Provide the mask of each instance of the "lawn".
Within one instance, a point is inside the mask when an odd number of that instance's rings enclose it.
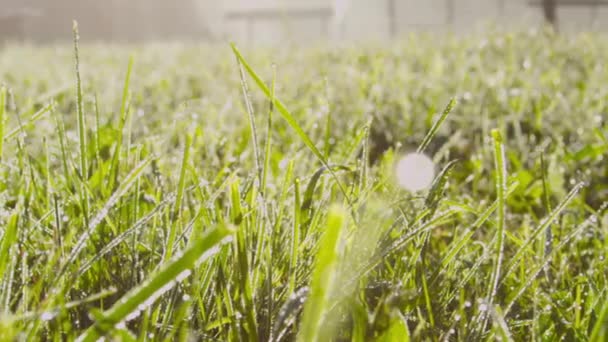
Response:
[[[181,341],[433,341],[524,340],[605,341],[608,337],[608,67],[608,37],[598,34],[558,35],[543,30],[475,33],[464,37],[415,34],[393,43],[257,49],[226,45],[153,44],[122,46],[86,42],[41,46],[10,44],[0,52],[0,207],[0,340],[62,340]],[[432,158],[436,173],[431,186],[415,192],[404,188],[395,167],[404,154],[421,153]]]

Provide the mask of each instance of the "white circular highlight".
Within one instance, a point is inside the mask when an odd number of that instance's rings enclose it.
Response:
[[[426,189],[431,186],[435,175],[435,166],[432,160],[424,154],[416,153],[406,154],[397,164],[396,169],[397,180],[400,186],[412,192],[414,192]]]

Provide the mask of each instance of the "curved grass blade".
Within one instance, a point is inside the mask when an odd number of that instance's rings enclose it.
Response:
[[[336,207],[332,207],[329,212],[328,216],[326,229],[320,243],[319,249],[315,259],[315,265],[313,270],[310,288],[310,294],[304,307],[303,319],[297,340],[301,342],[324,341],[332,340],[329,332],[322,333],[325,318],[332,301],[330,297],[337,280],[337,270],[340,258],[340,240],[345,223],[346,214],[343,209]]]
[[[273,101],[275,107],[292,128],[293,128],[305,144],[323,164],[327,164],[323,155],[317,148],[313,142],[304,131],[289,111],[281,101],[273,95],[271,91],[247,62],[239,51],[234,43],[230,44],[238,60],[253,79],[258,87],[260,88],[265,95]]]
[[[352,171],[352,169],[347,166],[343,165],[334,165],[327,167],[323,166],[314,173],[309,182],[306,188],[304,195],[303,201],[301,205],[301,210],[305,211],[311,208],[313,201],[312,196],[313,198],[314,191],[318,182],[320,178],[324,172],[329,170],[338,171]]]
[[[194,242],[176,259],[166,264],[156,274],[151,276],[139,286],[134,288],[126,294],[113,306],[103,314],[101,319],[79,336],[78,341],[96,341],[114,329],[117,324],[135,317],[144,309],[151,305],[161,296],[179,282],[190,275],[191,271],[198,263],[207,259],[218,251],[221,245],[230,241],[235,232],[221,225],[210,230],[198,240]]]
[[[275,107],[281,115],[294,130],[307,147],[308,147],[324,166],[328,168],[340,189],[340,190],[350,205],[352,206],[352,202],[346,190],[335,174],[331,169],[327,160],[297,122],[293,116],[285,106],[266,85],[244,58],[234,43],[231,43],[231,47],[237,58],[247,72],[254,80],[256,84],[262,91],[273,103]]]

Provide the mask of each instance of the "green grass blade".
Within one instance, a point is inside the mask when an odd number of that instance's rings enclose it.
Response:
[[[405,318],[401,313],[395,310],[391,315],[389,326],[385,333],[382,334],[377,341],[380,342],[395,342],[393,341],[410,342],[410,334],[407,322]]]
[[[423,153],[424,151],[432,140],[443,123],[456,105],[458,101],[454,98],[452,98],[438,119],[433,125],[427,134],[418,148],[416,153]]]
[[[283,103],[275,96],[244,58],[233,42],[231,45],[233,51],[240,62],[245,68],[248,73],[254,80],[256,84],[262,91],[274,104],[277,110],[292,128],[304,143],[308,147],[324,166],[328,168],[348,203],[352,206],[352,202],[346,190],[335,174],[331,169],[327,160],[297,122],[291,113],[287,109]],[[356,216],[352,215],[353,219]]]
[[[495,183],[497,200],[496,215],[497,236],[496,245],[496,255],[492,271],[490,276],[490,280],[487,295],[488,305],[493,305],[494,299],[497,293],[504,255],[504,238],[505,234],[504,230],[505,224],[506,202],[506,180],[507,174],[504,145],[502,136],[497,129],[493,129],[491,133],[494,146],[495,176]]]
[[[590,336],[589,341],[595,342],[606,341],[608,338],[608,300],[606,300],[597,319]]]
[[[10,259],[10,253],[11,247],[13,247],[17,239],[17,234],[19,214],[20,208],[17,208],[10,216],[7,223],[4,228],[2,239],[0,245],[0,283],[1,283],[6,269]]]
[[[597,217],[594,213],[563,238],[557,246],[551,250],[550,254],[544,256],[544,262],[538,266],[527,270],[526,275],[527,273],[526,279],[523,284],[516,293],[510,300],[510,302],[506,305],[505,316],[509,313],[517,301],[532,284],[536,277],[540,274],[542,270],[546,269],[553,258],[556,255],[574,239],[580,236],[583,231],[591,226]],[[598,214],[604,213],[608,206],[608,201],[598,210]]]
[[[175,240],[177,236],[177,232],[178,226],[181,221],[182,204],[183,200],[186,180],[186,172],[190,157],[190,152],[192,141],[192,136],[187,133],[183,154],[178,185],[177,194],[172,213],[172,222],[168,236],[163,259],[165,261],[171,258],[172,256]]]
[[[7,92],[5,87],[0,87],[0,161],[2,161],[3,157],[3,152],[4,142],[5,138],[4,135],[6,120],[6,94]]]
[[[210,230],[202,237],[190,245],[179,257],[163,266],[156,274],[152,275],[140,285],[130,291],[110,309],[103,313],[102,319],[97,321],[78,338],[79,341],[96,341],[112,330],[118,323],[137,317],[145,309],[153,304],[161,296],[178,283],[190,275],[192,269],[199,263],[206,260],[219,251],[221,245],[230,241],[233,231],[223,226],[219,226]]]
[[[258,177],[258,181],[262,184],[263,182],[262,167],[258,141],[257,130],[255,120],[255,116],[253,106],[251,102],[250,95],[244,70],[239,58],[237,56],[237,62],[239,69],[242,90],[243,92],[243,96],[248,116],[252,137],[252,142],[254,154],[254,159],[256,170]],[[275,96],[271,93],[275,90],[270,93],[271,101]]]
[[[274,108],[275,95],[276,79],[276,66],[273,65],[273,76],[270,91],[269,109],[268,114],[266,136],[265,148],[264,153],[264,160],[262,180],[260,189],[265,195],[267,184],[268,174],[270,170],[271,153],[272,139],[272,131]]]
[[[129,60],[124,83],[121,102],[119,124],[117,140],[113,155],[110,179],[110,189],[114,189],[118,180],[121,158],[121,151],[123,143],[123,139],[124,129],[127,121],[129,97],[129,92],[130,82],[134,61],[133,55],[129,59]]]
[[[326,160],[322,154],[297,122],[293,116],[285,106],[278,98],[274,97],[271,91],[253,69],[244,58],[237,48],[235,44],[231,44],[232,49],[240,63],[245,67],[245,69],[265,95],[274,102],[275,107],[282,116],[297,134],[304,143],[315,155],[323,164],[327,164]]]
[[[330,295],[335,286],[337,268],[340,258],[340,240],[345,223],[346,215],[342,208],[332,207],[328,214],[326,229],[320,242],[319,249],[316,256],[310,286],[310,294],[306,302],[304,309],[303,317],[300,330],[298,334],[298,341],[312,342],[317,341],[326,341],[331,340],[331,336],[322,334],[322,328],[328,309],[331,305],[331,300]]]
[[[83,183],[87,182],[88,176],[88,168],[86,126],[83,104],[82,83],[81,79],[79,53],[79,33],[77,21],[73,21],[73,35],[74,55],[76,82],[76,88],[77,104],[76,103],[77,114],[80,155],[80,176]],[[83,215],[87,224],[89,219],[89,197],[84,184],[82,184],[80,189],[81,203],[83,210]]]

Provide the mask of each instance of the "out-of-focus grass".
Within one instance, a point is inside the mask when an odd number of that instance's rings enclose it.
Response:
[[[73,46],[6,45],[0,55],[0,84],[8,89],[0,113],[1,147],[0,182],[0,339],[62,339],[108,336],[119,339],[286,340],[333,337],[337,340],[473,340],[486,339],[585,340],[606,337],[608,186],[608,69],[604,66],[608,40],[600,35],[559,36],[538,29],[529,32],[487,33],[465,37],[413,35],[391,45],[241,51],[224,47],[165,44],[141,46],[90,45],[82,38],[75,70]],[[410,194],[396,186],[392,168],[400,155],[418,148],[432,157],[442,172],[429,193]],[[237,229],[230,244],[221,244],[220,227]],[[451,111],[440,112],[452,98],[458,99]]]

